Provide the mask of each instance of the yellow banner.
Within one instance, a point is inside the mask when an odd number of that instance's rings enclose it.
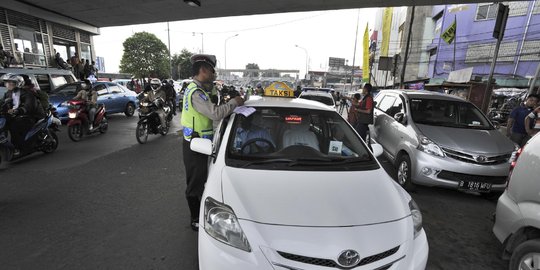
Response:
[[[366,24],[366,26],[363,38],[363,62],[362,67],[363,73],[362,77],[364,82],[370,82],[370,76],[369,69],[370,71],[369,60],[369,33],[368,24]]]
[[[390,37],[392,22],[393,13],[393,9],[392,7],[388,7],[384,9],[383,20],[382,38],[381,51],[380,56],[384,56],[384,57],[388,56]]]
[[[442,39],[449,44],[451,44],[454,40],[456,35],[457,23],[455,20],[454,23],[443,32],[441,36]]]

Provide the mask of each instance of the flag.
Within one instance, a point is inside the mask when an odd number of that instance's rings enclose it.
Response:
[[[392,6],[384,9],[383,20],[382,38],[381,51],[380,56],[384,56],[384,57],[388,56],[389,44],[390,40],[390,36],[392,23],[393,10]]]
[[[455,20],[452,25],[451,25],[442,33],[441,37],[446,43],[450,44],[455,40],[456,34],[457,24],[457,20]]]
[[[363,66],[362,64],[363,76],[362,74],[363,81],[368,83],[370,82],[369,71],[370,70],[369,63],[369,44],[370,46],[369,39],[369,33],[368,24],[366,24],[366,26],[363,38]]]

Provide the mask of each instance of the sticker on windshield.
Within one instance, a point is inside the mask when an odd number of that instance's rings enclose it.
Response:
[[[335,155],[339,155],[341,156],[343,144],[341,141],[330,141],[329,148],[329,154]]]

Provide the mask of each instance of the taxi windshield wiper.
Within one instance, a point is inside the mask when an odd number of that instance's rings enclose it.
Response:
[[[290,159],[280,158],[276,158],[274,159],[268,159],[258,160],[246,163],[242,165],[242,168],[245,168],[254,165],[264,164],[277,163],[287,163],[294,162],[294,160]]]

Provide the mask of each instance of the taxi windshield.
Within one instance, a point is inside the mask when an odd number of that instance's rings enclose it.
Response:
[[[265,108],[256,108],[255,112],[247,117],[240,114],[235,116],[227,147],[227,164],[234,167],[301,170],[305,169],[314,170],[354,170],[379,168],[374,158],[355,132],[340,115],[333,111],[316,110],[293,108]]]

